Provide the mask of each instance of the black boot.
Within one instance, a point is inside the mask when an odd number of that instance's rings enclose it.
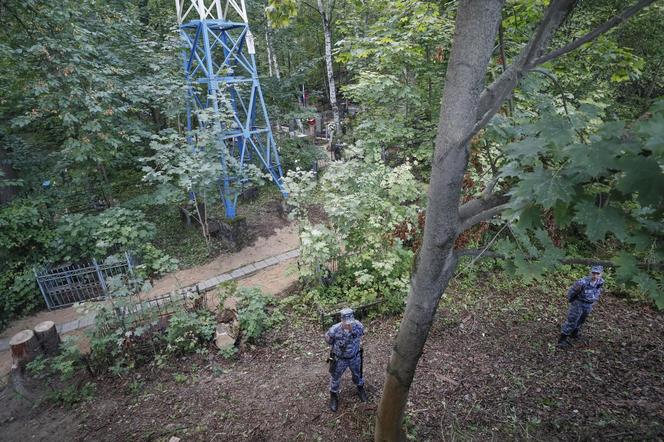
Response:
[[[363,386],[357,386],[357,392],[361,402],[365,402],[369,399],[368,398]]]
[[[338,408],[338,393],[330,392],[330,398],[329,407],[332,412],[336,412]]]
[[[568,335],[564,334],[561,334],[558,341],[557,347],[560,348],[569,348],[571,345]]]
[[[580,339],[579,330],[575,330],[570,334],[570,338],[573,340],[577,340]]]

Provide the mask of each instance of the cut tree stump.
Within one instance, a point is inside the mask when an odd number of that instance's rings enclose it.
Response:
[[[42,353],[42,349],[35,333],[31,330],[23,330],[12,337],[10,341],[10,345],[13,363],[11,368],[14,370],[24,371],[26,364]]]
[[[215,343],[218,349],[223,350],[234,347],[236,342],[239,335],[239,321],[234,321],[231,323],[224,323],[218,324],[216,328],[215,339]]]
[[[34,329],[35,334],[45,354],[50,356],[56,354],[59,350],[60,338],[55,325],[54,321],[44,321],[35,326]]]

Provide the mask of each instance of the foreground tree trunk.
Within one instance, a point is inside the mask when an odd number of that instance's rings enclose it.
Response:
[[[396,340],[388,367],[383,394],[378,413],[375,436],[376,440],[397,440],[401,438],[401,424],[410,386],[441,296],[456,268],[457,260],[453,248],[461,224],[458,212],[461,186],[468,158],[468,143],[465,139],[475,123],[474,118],[467,117],[477,115],[477,109],[484,82],[484,74],[490,59],[501,15],[502,1],[488,0],[472,0],[459,5],[454,42],[448,67],[436,142],[433,168],[430,185],[423,244],[416,262],[406,309]]]
[[[323,0],[318,0],[318,9],[322,19],[324,38],[324,45],[326,70],[329,88],[329,98],[335,124],[339,130],[340,126],[340,115],[336,95],[336,88],[334,76],[332,53],[332,42],[330,24],[332,12],[334,5],[334,1],[331,0],[328,11],[324,6]]]
[[[508,196],[492,193],[498,178],[492,179],[480,197],[460,205],[461,187],[469,156],[469,142],[491,119],[510,95],[521,77],[538,65],[576,49],[620,23],[655,0],[642,0],[592,31],[567,45],[549,53],[544,54],[553,35],[576,4],[576,0],[552,0],[531,39],[511,65],[490,86],[484,87],[487,69],[493,50],[504,0],[461,0],[458,6],[454,39],[447,71],[433,159],[423,243],[416,260],[406,309],[394,344],[376,420],[375,441],[394,441],[403,439],[401,426],[410,387],[440,300],[455,270],[459,255],[454,250],[455,239],[466,229],[499,213],[507,207]]]

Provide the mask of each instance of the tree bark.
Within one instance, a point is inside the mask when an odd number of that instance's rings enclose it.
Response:
[[[21,373],[25,370],[25,366],[41,353],[41,348],[38,340],[35,334],[32,330],[24,330],[11,337],[10,344],[12,359],[12,370],[17,370]]]
[[[411,287],[405,311],[388,366],[385,385],[377,416],[375,441],[395,441],[403,438],[401,425],[409,390],[441,296],[456,268],[457,260],[453,250],[455,241],[460,232],[461,222],[458,211],[461,186],[469,155],[469,147],[466,137],[476,122],[468,115],[476,116],[480,97],[484,84],[484,77],[492,53],[500,19],[503,0],[469,0],[459,4],[454,40],[447,72],[435,149],[423,243],[411,281]]]
[[[272,61],[272,55],[271,53],[272,49],[268,31],[267,30],[265,34],[266,42],[267,57],[268,61],[269,75],[271,77],[273,77]]]
[[[275,76],[277,79],[281,79],[280,67],[279,66],[278,62],[276,49],[275,49],[272,37],[272,33],[271,29],[268,33],[270,41],[272,58],[272,64],[273,62]]]
[[[323,3],[323,0],[318,0],[318,8],[322,19],[324,39],[324,47],[327,78],[329,89],[329,99],[333,114],[334,121],[337,127],[340,128],[340,115],[336,95],[336,88],[334,76],[332,52],[332,42],[330,24],[330,14],[326,10]]]
[[[60,338],[55,325],[54,321],[44,321],[35,326],[34,329],[35,334],[45,354],[50,356],[55,354],[59,351]]]
[[[269,68],[269,74],[271,78],[274,75],[277,79],[281,78],[280,74],[280,70],[277,59],[276,52],[274,46],[272,37],[273,31],[269,27],[269,23],[265,35],[266,41],[268,62]]]

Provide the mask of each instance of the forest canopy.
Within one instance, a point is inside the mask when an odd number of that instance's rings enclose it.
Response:
[[[187,153],[185,87],[174,7],[171,1],[7,1],[1,3],[0,75],[3,86],[0,133],[2,167],[0,219],[2,324],[42,306],[33,271],[40,266],[103,259],[128,249],[142,257],[146,277],[171,271],[178,265],[202,262],[220,251],[203,227],[204,240],[190,234],[187,251],[164,242],[162,236],[176,223],[178,207],[190,206],[188,194],[204,195],[211,215],[223,213],[214,188],[220,168],[214,153]],[[320,188],[306,190],[308,177],[294,172],[296,167],[306,168],[322,154],[303,149],[289,138],[278,139],[291,190],[291,203],[303,210],[323,203],[328,222],[317,225],[303,219],[304,277],[320,283],[326,261],[339,262],[335,284],[313,287],[311,295],[330,305],[342,299],[370,300],[380,295],[398,312],[406,295],[412,260],[418,252],[427,205],[425,194],[431,175],[441,102],[455,29],[457,2],[320,0],[316,3],[294,1],[246,2],[257,43],[257,65],[274,126],[305,120],[318,111],[331,112],[341,126],[335,135],[344,147],[345,164],[328,168]],[[662,5],[656,3],[574,51],[545,62],[528,72],[488,124],[474,135],[461,195],[462,204],[489,191],[500,201],[477,219],[468,219],[455,243],[464,256],[504,257],[503,268],[526,280],[541,278],[563,264],[592,260],[607,263],[618,286],[638,297],[645,294],[663,308],[661,268],[664,110],[663,93]],[[497,79],[519,55],[542,18],[548,1],[507,1],[486,73],[487,84]],[[551,47],[563,47],[631,5],[625,0],[583,2],[573,9],[553,38]],[[257,169],[246,178],[267,190],[269,182]]]

